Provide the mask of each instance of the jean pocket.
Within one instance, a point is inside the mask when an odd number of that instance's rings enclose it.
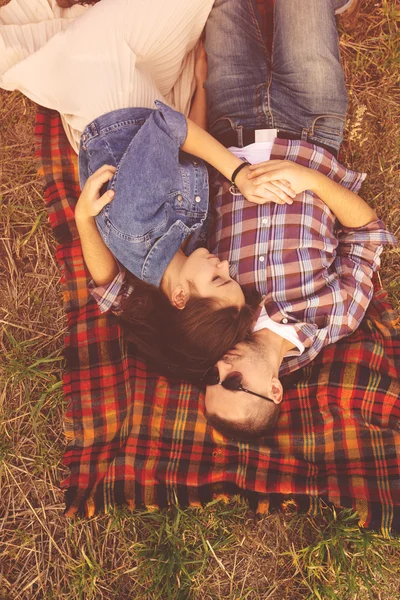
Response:
[[[310,136],[319,136],[323,137],[324,135],[333,136],[341,136],[343,132],[345,122],[345,118],[335,115],[321,115],[315,118],[310,129]]]

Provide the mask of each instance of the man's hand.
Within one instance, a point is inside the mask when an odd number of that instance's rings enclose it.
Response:
[[[267,165],[268,162],[257,165],[250,165],[242,169],[238,174],[235,181],[236,186],[244,197],[250,202],[258,204],[264,204],[268,202],[273,202],[277,204],[292,204],[296,194],[291,187],[289,182],[279,177],[274,177],[269,180],[258,183],[252,178],[252,169],[261,165]]]
[[[318,178],[318,172],[312,169],[300,165],[288,160],[271,160],[254,165],[250,165],[247,177],[255,186],[264,187],[269,186],[273,181],[276,186],[277,180],[285,182],[294,193],[294,196],[308,190],[314,191]]]
[[[100,191],[103,185],[111,179],[115,173],[116,169],[114,166],[108,165],[103,165],[88,178],[85,184],[77,203],[75,211],[75,220],[86,220],[94,217],[99,214],[103,207],[113,199],[114,195],[114,191],[110,190],[100,196]]]

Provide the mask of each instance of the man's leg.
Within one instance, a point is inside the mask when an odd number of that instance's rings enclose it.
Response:
[[[274,6],[274,36],[272,60],[272,73],[269,91],[270,107],[273,118],[273,126],[285,131],[301,134],[302,138],[316,144],[327,145],[338,151],[341,144],[347,107],[347,98],[343,70],[340,62],[337,30],[334,15],[333,0],[277,0]]]
[[[271,61],[259,25],[256,5],[253,0],[216,0],[206,27],[206,48],[209,59],[209,78],[206,84],[208,94],[210,131],[216,137],[233,129],[240,131],[241,127],[255,129],[278,127],[281,136],[300,137],[316,144],[328,145],[333,152],[338,151],[342,138],[347,102],[343,73],[339,58],[337,33],[332,0],[276,0],[274,4],[274,43]]]
[[[205,86],[207,90],[208,117],[211,134],[217,137],[236,129],[240,135],[240,128],[255,129],[272,127],[271,120],[267,110],[267,95],[269,75],[269,59],[265,41],[260,26],[259,15],[254,0],[216,0],[206,25],[205,36],[205,47],[208,57],[209,75]]]

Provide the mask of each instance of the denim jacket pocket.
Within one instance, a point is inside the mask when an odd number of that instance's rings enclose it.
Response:
[[[156,240],[164,234],[167,224],[168,217],[165,206],[161,214],[158,215],[159,217],[156,223],[151,224],[149,228],[146,227],[142,230],[135,228],[136,224],[126,224],[128,225],[124,231],[117,227],[107,215],[106,222],[110,229],[110,234],[122,242],[143,243],[149,248],[154,244]]]

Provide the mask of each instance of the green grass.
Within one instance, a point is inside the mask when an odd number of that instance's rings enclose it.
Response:
[[[337,513],[325,507],[317,517],[290,514],[254,515],[242,500],[235,498],[228,503],[216,502],[203,509],[183,509],[176,506],[164,511],[117,511],[88,520],[67,521],[63,515],[63,497],[58,484],[65,477],[61,462],[64,440],[61,424],[64,407],[61,385],[62,339],[66,330],[55,258],[55,244],[43,209],[42,182],[37,176],[33,150],[34,105],[19,94],[0,92],[0,223],[0,600],[181,600],[307,600],[399,600],[400,539],[386,539],[376,533],[360,530],[356,517],[347,510]],[[388,0],[364,0],[362,14],[354,30],[342,32],[341,47],[349,89],[349,117],[344,150],[344,162],[369,174],[361,193],[374,206],[394,234],[400,235],[399,168],[400,121],[399,116],[399,4]],[[381,278],[397,310],[400,305],[399,248],[385,250]]]

